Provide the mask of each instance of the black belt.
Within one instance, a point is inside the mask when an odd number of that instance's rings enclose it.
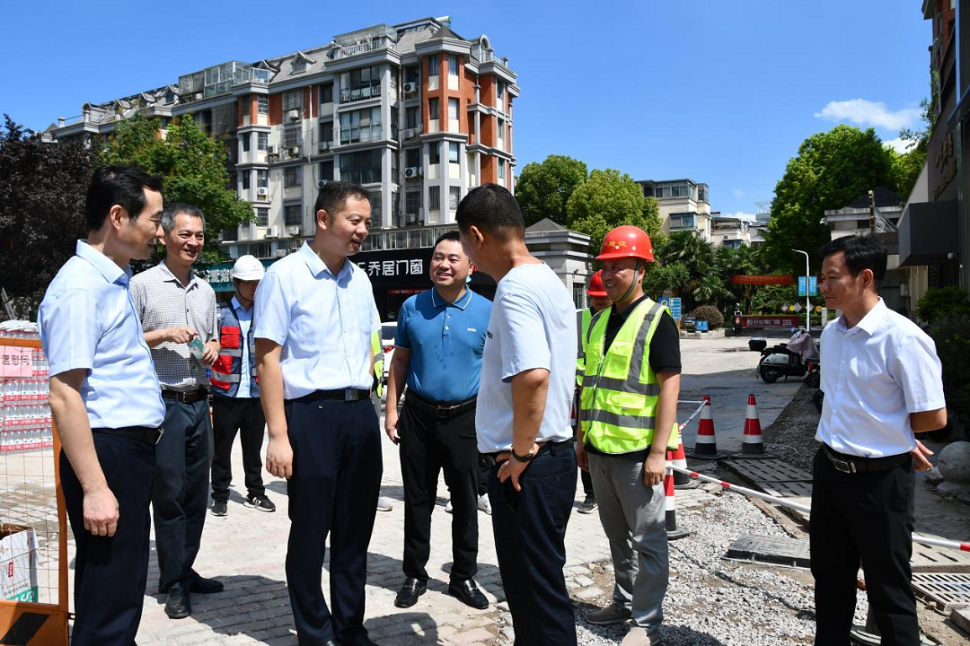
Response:
[[[823,444],[822,449],[825,456],[838,471],[851,474],[855,473],[881,471],[891,469],[906,463],[910,456],[909,453],[877,458],[868,458],[844,454],[833,450],[828,445]]]
[[[439,419],[448,419],[475,408],[477,403],[477,395],[469,399],[459,402],[434,402],[421,397],[409,391],[405,397],[405,405],[412,405],[419,410],[435,415]]]
[[[563,448],[571,448],[575,442],[575,438],[571,438],[561,441],[548,441],[543,444],[536,453],[532,460],[547,452],[554,455]],[[480,465],[484,467],[492,467],[496,465],[499,456],[505,454],[510,454],[510,449],[496,452],[479,454]]]
[[[371,391],[367,389],[355,389],[350,388],[346,389],[324,390],[319,390],[297,399],[312,401],[322,400],[331,401],[354,402],[364,400],[369,400],[371,395]]]
[[[162,398],[178,401],[184,403],[194,403],[208,398],[208,392],[204,387],[196,390],[182,392],[162,389]]]
[[[164,429],[156,427],[149,427],[133,426],[114,429],[112,428],[92,428],[92,433],[98,433],[114,435],[137,441],[148,443],[153,445],[157,443],[163,434]]]

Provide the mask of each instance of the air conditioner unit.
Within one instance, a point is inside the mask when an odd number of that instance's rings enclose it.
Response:
[[[278,258],[282,258],[287,256],[290,252],[286,249],[278,249],[274,251],[274,257]]]
[[[292,157],[298,157],[300,154],[300,147],[298,146],[293,146],[295,147],[290,147],[288,150],[288,154]]]
[[[289,121],[296,121],[300,120],[300,111],[297,109],[290,109],[287,114]]]
[[[268,145],[266,151],[268,155],[273,156],[277,155],[278,153],[278,147],[275,145]]]
[[[299,226],[287,226],[286,229],[288,235],[291,236],[295,236],[299,234],[300,232],[301,227]]]
[[[417,214],[413,213],[406,213],[405,216],[405,223],[411,225],[417,223]]]
[[[406,139],[410,139],[414,138],[417,134],[415,128],[409,128],[405,130],[405,137]]]
[[[358,88],[358,90],[352,90],[350,94],[351,101],[352,100],[357,100],[361,98],[361,92]]]
[[[409,179],[418,177],[419,173],[419,167],[407,167],[404,172],[405,178]]]
[[[319,180],[318,181],[318,188],[322,188],[328,184],[330,180],[325,179],[321,179]]]
[[[268,189],[267,187],[258,187],[256,193],[258,198],[267,198],[269,194]]]
[[[404,90],[405,94],[413,94],[417,92],[417,83],[413,82],[409,82],[404,84]]]
[[[330,142],[328,141],[323,141],[319,142],[319,150],[322,152],[328,151],[330,148]]]
[[[275,226],[267,228],[264,238],[268,239],[279,238],[279,228]]]

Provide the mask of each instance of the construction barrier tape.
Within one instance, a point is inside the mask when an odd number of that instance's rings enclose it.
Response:
[[[703,409],[706,402],[702,401],[680,400],[677,404],[699,404],[698,408],[688,417],[686,421],[678,425],[678,431],[682,431]]]
[[[673,471],[677,471],[688,475],[693,478],[720,485],[723,489],[763,500],[809,514],[811,510],[809,506],[804,505],[750,489],[679,467],[675,466],[671,463],[666,466]],[[912,540],[916,543],[970,552],[970,543],[953,541],[922,536],[913,533]]]

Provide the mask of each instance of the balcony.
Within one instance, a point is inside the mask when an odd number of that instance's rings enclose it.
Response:
[[[694,214],[687,214],[685,215],[671,215],[669,219],[671,232],[682,231],[695,231],[698,227],[697,216]]]
[[[360,126],[342,127],[340,131],[340,141],[341,145],[345,145],[353,143],[375,141],[383,139],[383,131],[381,122],[367,126]]]
[[[367,42],[346,45],[336,50],[335,59],[346,58],[384,49],[396,52],[396,43],[387,36],[375,38]]]
[[[342,89],[340,101],[342,104],[381,97],[381,85],[378,83],[369,86],[365,86],[357,88]]]

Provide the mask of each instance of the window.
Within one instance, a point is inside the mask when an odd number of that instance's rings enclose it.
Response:
[[[456,98],[448,98],[448,118],[451,120],[458,120],[459,106],[459,100]]]
[[[333,140],[333,121],[327,121],[320,123],[320,143],[331,143]]]
[[[458,56],[454,55],[449,55],[448,59],[449,67],[449,75],[454,76],[458,76],[459,72],[459,61]]]
[[[250,190],[250,183],[251,179],[249,170],[245,170],[240,172],[241,180],[242,190]]]
[[[504,101],[505,87],[505,83],[502,81],[496,81],[496,98],[498,103],[500,104]]]
[[[419,214],[421,203],[421,191],[408,191],[405,195],[405,213],[412,214]]]
[[[382,192],[379,190],[368,192],[371,208],[371,215],[370,228],[380,228],[382,225]]]
[[[268,96],[264,95],[257,95],[257,114],[268,114],[269,110],[269,105]]]
[[[497,119],[497,144],[499,148],[504,150],[505,146],[505,134],[506,128],[505,121],[501,119]]]
[[[224,229],[221,236],[223,241],[232,242],[236,241],[238,238],[237,232],[237,228],[228,228]]]
[[[323,180],[332,181],[334,176],[334,162],[330,159],[329,161],[321,162],[320,167],[320,179]]]
[[[414,128],[418,127],[419,123],[418,107],[416,106],[406,108],[406,128]]]
[[[497,176],[499,180],[505,180],[506,176],[506,167],[505,169],[506,161],[503,159],[498,159],[497,172]]]
[[[291,90],[283,93],[283,111],[286,112],[293,109],[302,110],[303,106],[303,99],[304,93],[302,88],[300,89]]]
[[[284,226],[302,226],[302,209],[301,204],[288,204],[284,206]]]
[[[391,183],[399,183],[399,169],[398,165],[399,161],[399,157],[395,152],[390,155],[391,159]],[[396,204],[396,200],[392,200],[392,204]]]
[[[405,167],[421,167],[420,148],[409,148],[405,150]]]
[[[429,164],[440,164],[440,142],[433,142],[428,144],[429,148]]]
[[[432,211],[440,211],[440,186],[430,186],[429,189],[429,209]]]
[[[290,148],[299,147],[302,143],[302,128],[301,124],[290,125],[284,126],[282,144],[283,148],[290,149]]]
[[[301,57],[297,57],[292,64],[292,71],[294,74],[301,73],[305,73],[307,64],[307,60]]]
[[[434,120],[439,119],[439,98],[429,98],[429,119]]]
[[[438,71],[438,59],[437,55],[429,57],[429,76],[437,76],[439,72]]]
[[[459,158],[460,144],[457,142],[449,142],[449,163],[459,163]]]
[[[461,197],[461,191],[460,187],[455,186],[451,186],[449,189],[449,206],[450,210],[457,210]]]
[[[241,147],[244,154],[250,152],[251,138],[251,133],[246,133],[241,135],[240,136]]]
[[[371,108],[340,113],[340,140],[342,144],[371,141],[381,139],[383,135],[381,119],[381,107]]]
[[[351,153],[344,153],[340,155],[340,168],[341,180],[362,184],[381,182],[382,176],[382,150],[376,149]]]
[[[333,86],[332,82],[327,84],[321,85],[319,90],[320,94],[320,103],[329,103],[333,102]]]
[[[255,224],[259,227],[267,227],[269,219],[269,208],[256,208],[255,211],[256,215],[256,219]]]
[[[662,185],[657,185],[654,190],[656,199],[662,199],[670,196],[669,187]]]
[[[268,133],[264,132],[258,132],[257,135],[257,149],[263,151],[267,150],[268,144]]]
[[[340,79],[341,97],[341,102],[347,102],[370,98],[379,94],[376,90],[372,92],[371,87],[379,88],[381,84],[381,66],[377,65],[353,70],[341,73]]]
[[[698,201],[704,202],[708,202],[708,191],[706,186],[700,185],[698,188]]]
[[[298,187],[302,185],[303,168],[300,166],[292,166],[284,169],[284,188]]]
[[[257,187],[262,188],[268,188],[268,170],[264,169],[256,170],[257,176]]]
[[[241,99],[240,103],[241,113],[243,117],[249,117],[251,109],[251,100],[249,96],[246,96]]]

